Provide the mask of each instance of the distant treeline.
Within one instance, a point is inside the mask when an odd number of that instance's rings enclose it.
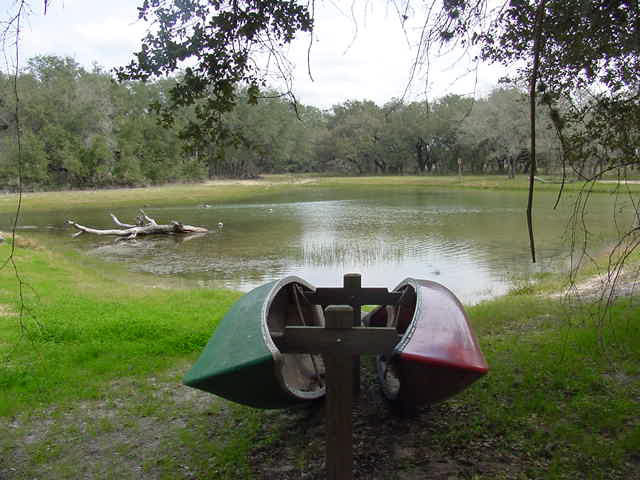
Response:
[[[497,88],[486,98],[478,100],[457,95],[449,95],[431,102],[403,102],[395,99],[381,107],[370,101],[348,101],[327,111],[304,105],[293,106],[286,98],[274,92],[266,92],[256,105],[250,105],[241,91],[235,110],[225,118],[225,125],[242,136],[225,145],[201,144],[196,146],[183,136],[181,127],[193,112],[184,109],[169,128],[161,123],[150,104],[163,102],[173,81],[169,79],[148,83],[116,83],[110,73],[97,68],[87,71],[70,58],[40,56],[31,59],[17,80],[19,104],[19,125],[15,118],[16,99],[12,77],[0,73],[0,115],[10,127],[0,132],[0,188],[11,190],[17,188],[20,149],[23,184],[26,189],[82,188],[160,184],[168,182],[195,181],[213,177],[251,177],[263,173],[290,172],[326,172],[351,175],[378,174],[522,173],[529,169],[529,121],[527,96],[516,88]],[[559,171],[561,148],[546,112],[541,106],[539,115],[537,149],[539,172]],[[15,132],[18,124],[21,132],[19,144]]]

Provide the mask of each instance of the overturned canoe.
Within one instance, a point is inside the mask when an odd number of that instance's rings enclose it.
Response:
[[[324,365],[320,355],[300,354],[282,354],[272,340],[282,335],[286,326],[324,326],[324,318],[321,307],[307,302],[303,295],[303,291],[315,291],[314,287],[298,277],[288,277],[281,280],[271,282],[256,288],[239,299],[224,317],[197,361],[183,379],[183,384],[215,394],[235,402],[259,408],[282,408],[323,396],[325,392],[324,379]]]
[[[408,278],[398,285],[394,291],[403,293],[397,305],[376,308],[363,320],[366,326],[393,326],[402,337],[390,356],[378,356],[378,374],[384,395],[391,401],[407,409],[444,400],[456,394],[487,373],[488,367],[462,306],[452,292],[442,285],[435,282]]]

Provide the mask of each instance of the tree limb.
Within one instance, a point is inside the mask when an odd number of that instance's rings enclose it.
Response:
[[[157,225],[157,224],[156,220],[147,216],[145,212],[141,209],[139,210],[142,220],[147,222],[152,225]]]
[[[142,235],[167,234],[208,233],[208,228],[182,224],[181,222],[173,221],[168,224],[159,224],[153,219],[149,217],[141,210],[138,218],[142,219],[138,225],[134,225],[123,223],[113,214],[110,215],[114,221],[122,229],[98,229],[82,225],[72,220],[68,220],[65,222],[80,231],[73,235],[73,239],[83,233],[89,233],[97,235],[106,235],[122,237],[122,239],[132,239]]]
[[[110,215],[116,225],[127,228],[132,228],[136,226],[137,225],[127,224],[120,222],[118,218],[112,213]]]
[[[530,157],[531,162],[530,169],[528,198],[527,211],[527,221],[532,261],[534,264],[536,262],[535,245],[532,218],[534,183],[536,172],[536,117],[535,113],[536,107],[536,88],[539,71],[540,57],[541,51],[543,47],[542,30],[542,26],[544,18],[546,0],[540,0],[536,12],[534,28],[533,61],[529,87],[531,136]]]

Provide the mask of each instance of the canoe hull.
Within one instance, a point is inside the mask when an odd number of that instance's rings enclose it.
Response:
[[[380,307],[365,317],[365,324],[372,326],[395,326],[402,338],[389,357],[380,356],[378,360],[378,374],[384,394],[389,400],[409,409],[422,405],[440,402],[460,392],[487,373],[488,367],[462,305],[451,291],[436,282],[408,278],[396,287],[395,291],[404,292],[399,305],[394,307]]]
[[[199,358],[183,379],[183,383],[191,387],[209,392],[238,403],[258,408],[283,408],[324,396],[324,386],[318,378],[318,363],[308,355],[286,355],[279,352],[271,337],[271,328],[284,328],[284,324],[296,324],[299,312],[303,312],[313,325],[323,324],[321,313],[307,305],[292,304],[291,299],[299,290],[314,291],[313,287],[302,279],[295,277],[289,277],[258,287],[240,298],[224,317]]]

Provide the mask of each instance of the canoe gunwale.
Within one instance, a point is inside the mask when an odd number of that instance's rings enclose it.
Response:
[[[393,291],[401,291],[408,288],[413,290],[416,298],[413,312],[411,312],[411,319],[397,344],[389,356],[378,356],[377,363],[378,376],[384,396],[393,404],[410,410],[424,403],[436,403],[451,397],[487,373],[489,369],[483,356],[474,333],[469,323],[464,308],[454,293],[442,284],[428,280],[406,278],[395,287]],[[425,291],[437,290],[451,301],[464,317],[468,333],[474,346],[480,356],[480,361],[471,363],[447,360],[426,352],[422,354],[413,351],[412,340],[418,331],[423,331],[428,324],[425,324],[425,314],[431,308]],[[453,383],[448,387],[441,388],[444,373],[451,376]],[[421,378],[429,378],[434,388],[427,384],[421,385]],[[397,381],[397,386],[387,382],[387,372],[392,374],[390,382]],[[369,314],[373,317],[379,308]]]
[[[489,371],[487,367],[481,367],[473,365],[468,365],[462,366],[458,363],[445,361],[410,353],[401,352],[397,354],[402,359],[418,363],[421,363],[432,366],[441,366],[452,370],[471,371],[475,371],[481,374],[485,374]]]
[[[401,353],[410,341],[416,331],[418,324],[416,317],[422,309],[421,309],[423,300],[421,295],[416,295],[416,303],[412,318],[406,331],[403,333],[401,338],[393,350],[392,356],[394,356]],[[418,281],[413,278],[406,278],[392,290],[394,291],[398,291],[407,286],[414,289],[415,292],[418,293]]]
[[[261,331],[265,345],[270,352],[272,356],[274,364],[274,372],[276,379],[283,391],[294,400],[313,400],[322,397],[325,393],[325,388],[309,391],[300,390],[287,383],[286,379],[283,374],[284,364],[284,354],[279,350],[274,341],[268,327],[268,315],[274,300],[279,293],[288,286],[298,284],[314,293],[316,288],[311,284],[299,277],[295,276],[289,276],[274,282],[262,306],[260,322],[261,326]]]

